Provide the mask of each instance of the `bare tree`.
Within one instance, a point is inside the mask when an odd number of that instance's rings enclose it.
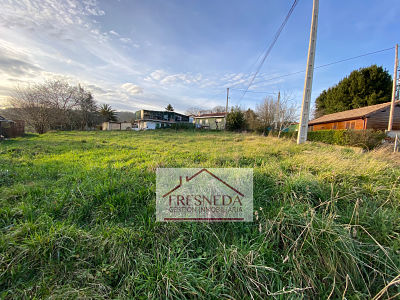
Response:
[[[213,113],[220,113],[225,112],[226,108],[227,107],[221,106],[216,106],[210,111]]]
[[[285,129],[296,120],[297,116],[298,109],[294,104],[290,103],[292,99],[291,95],[287,93],[284,93],[279,102],[272,97],[266,97],[263,103],[257,105],[256,110],[259,120],[264,131],[270,129],[274,129],[279,131],[279,136],[281,131]]]
[[[265,131],[268,128],[272,128],[273,125],[275,120],[276,106],[276,102],[272,97],[268,96],[264,100],[261,104],[257,104],[256,108],[256,112],[259,118],[261,126],[262,126]]]
[[[49,129],[51,120],[51,112],[48,107],[48,103],[44,102],[43,96],[40,90],[36,85],[32,87],[25,88],[23,89],[18,87],[14,92],[13,96],[10,98],[9,103],[12,108],[14,113],[21,119],[25,120],[27,124],[33,127],[35,131],[40,134],[44,133]]]
[[[73,111],[79,108],[79,104],[81,97],[80,87],[72,86],[67,83],[68,82],[57,80],[52,81],[48,81],[41,85],[37,86],[39,90],[42,95],[44,103],[47,103],[47,107],[52,111],[52,119],[50,125],[52,129],[73,129],[74,114]]]
[[[192,107],[188,108],[185,112],[187,115],[198,115],[202,109],[198,107]]]
[[[67,82],[57,80],[53,81],[48,81],[42,84],[37,84],[23,88],[17,87],[9,101],[10,105],[19,118],[23,119],[39,133],[43,133],[50,129],[70,129],[81,128],[83,123],[87,124],[90,123],[88,113],[94,113],[96,110],[95,103],[90,93],[86,92],[83,88],[69,85]]]

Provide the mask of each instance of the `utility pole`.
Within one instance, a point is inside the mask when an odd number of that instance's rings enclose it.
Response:
[[[304,88],[303,97],[298,135],[297,139],[297,143],[300,144],[304,143],[307,139],[308,123],[309,119],[312,84],[314,67],[315,55],[317,32],[318,20],[319,0],[313,0],[313,12],[311,25],[309,46],[308,53],[306,74]]]
[[[389,120],[388,127],[388,131],[390,131],[392,130],[394,114],[395,103],[397,84],[397,80],[398,60],[398,44],[396,44],[395,49],[395,61],[394,66],[393,85],[392,94],[391,103]]]
[[[226,110],[225,110],[227,114],[228,112],[228,106],[229,92],[229,86],[227,89],[226,105]]]
[[[224,124],[225,130],[227,130],[226,126],[227,122],[228,107],[229,91],[229,86],[227,89],[226,104],[226,108],[225,112],[226,112],[224,120],[225,120],[225,126]]]
[[[279,129],[278,128],[278,124],[280,116],[280,92],[279,90],[278,95],[276,108],[275,125],[275,130]]]

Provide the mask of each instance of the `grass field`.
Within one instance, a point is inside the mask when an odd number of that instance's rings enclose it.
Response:
[[[147,131],[143,132],[59,132],[28,136],[0,143],[0,298],[75,298],[79,297],[102,298],[204,298],[208,299],[293,298],[329,298],[363,299],[381,295],[385,299],[400,293],[400,167],[374,153],[362,153],[353,149],[315,143],[298,146],[292,141],[267,137],[220,132]],[[254,205],[256,209],[254,223],[155,223],[155,170],[160,167],[254,167]]]

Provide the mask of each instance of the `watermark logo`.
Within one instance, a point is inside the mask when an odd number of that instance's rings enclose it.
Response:
[[[231,222],[251,222],[253,217],[253,169],[246,168],[160,168],[156,172],[157,177],[156,182],[156,220],[161,222],[176,221]]]

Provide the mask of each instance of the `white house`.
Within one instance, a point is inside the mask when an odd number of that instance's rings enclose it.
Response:
[[[103,122],[102,126],[102,130],[128,130],[132,129],[132,124],[129,122]]]

